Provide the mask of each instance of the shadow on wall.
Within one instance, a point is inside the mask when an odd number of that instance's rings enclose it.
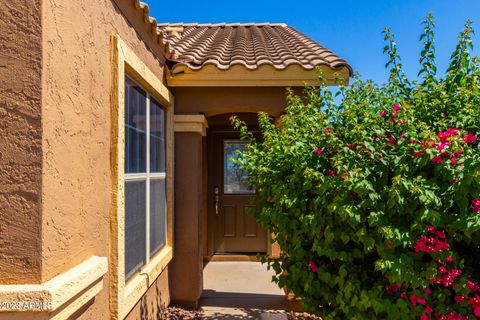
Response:
[[[155,294],[155,299],[153,299],[148,303],[146,295],[142,296],[140,307],[140,319],[143,320],[159,320],[168,319],[167,314],[167,310],[166,306],[162,303],[161,292],[157,283],[155,286],[156,293]]]

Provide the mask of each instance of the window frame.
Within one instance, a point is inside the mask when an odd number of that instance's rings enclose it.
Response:
[[[151,172],[151,158],[150,160],[151,139],[150,134],[151,100],[154,99],[157,104],[162,108],[165,113],[164,116],[164,124],[165,146],[164,151],[165,163],[166,161],[166,141],[167,125],[166,121],[167,115],[166,108],[159,102],[140,84],[127,73],[125,75],[125,79],[127,78],[145,92],[145,133],[146,137],[145,142],[146,147],[145,158],[145,172],[137,173],[128,173],[124,172],[124,183],[128,182],[145,181],[145,254],[145,262],[142,266],[134,268],[129,275],[125,272],[125,282],[127,283],[145,266],[149,263],[151,259],[167,245],[167,197],[167,192],[165,191],[165,203],[166,207],[165,214],[165,240],[164,238],[165,243],[162,247],[158,249],[152,254],[151,249],[150,229],[151,207],[150,203],[151,197],[151,181],[165,181],[165,189],[167,184],[166,165],[165,166],[164,172]],[[126,142],[124,146],[125,149]]]
[[[117,35],[112,35],[112,69],[111,120],[111,178],[112,192],[110,216],[110,247],[109,280],[110,310],[114,318],[124,318],[139,301],[149,288],[166,268],[173,257],[173,176],[174,168],[173,164],[174,144],[174,101],[173,96],[163,83],[162,79],[152,72],[125,42]],[[126,75],[138,84],[165,109],[165,157],[166,223],[166,236],[165,245],[150,257],[148,261],[133,275],[126,282],[125,265],[125,183],[126,179],[125,170],[125,79]],[[149,228],[146,233],[150,232]]]

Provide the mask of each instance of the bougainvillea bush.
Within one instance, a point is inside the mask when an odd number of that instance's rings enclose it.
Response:
[[[428,15],[423,25],[420,80],[411,81],[404,74],[393,36],[388,29],[384,31],[390,76],[388,83],[381,85],[355,77],[349,86],[342,86],[336,98],[325,85],[318,88],[306,88],[303,96],[289,94],[286,112],[275,125],[266,113],[259,116],[263,139],[255,140],[244,124],[237,119],[232,120],[245,139],[251,140],[248,148],[238,159],[258,191],[258,210],[252,213],[263,227],[275,234],[282,251],[279,259],[265,259],[276,272],[275,281],[301,298],[306,310],[329,319],[480,319],[480,135],[480,77],[478,60],[470,56],[473,31],[469,22],[460,36],[448,69],[443,76],[438,75],[435,64],[434,27],[432,17]]]

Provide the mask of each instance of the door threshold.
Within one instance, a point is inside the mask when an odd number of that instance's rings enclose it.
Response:
[[[207,256],[203,258],[204,262],[226,261],[240,261],[255,262],[259,262],[258,255],[256,254],[248,254],[228,253],[218,253],[211,256]],[[262,254],[260,255],[264,255],[266,254]]]

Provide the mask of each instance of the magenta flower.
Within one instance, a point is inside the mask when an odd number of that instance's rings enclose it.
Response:
[[[423,154],[423,152],[419,151],[414,151],[413,154],[414,157],[421,157]]]
[[[319,148],[320,149],[314,149],[313,152],[320,155],[321,154],[325,151],[324,150]]]
[[[443,151],[445,148],[449,146],[449,143],[444,142],[440,143],[437,147],[437,148],[439,151]]]
[[[479,287],[477,283],[473,281],[469,280],[467,280],[466,285],[467,289],[473,292],[478,291],[479,289]]]
[[[434,312],[433,311],[433,310],[430,306],[426,306],[425,311],[425,312],[430,313]]]
[[[463,295],[457,295],[454,297],[454,301],[457,303],[460,303],[466,299],[467,298]]]
[[[438,164],[442,163],[442,157],[437,155],[438,156],[433,157],[431,161],[434,163],[438,163]]]
[[[386,284],[385,287],[385,289],[388,295],[389,294],[390,296],[391,292],[391,288],[390,284]]]
[[[446,258],[446,261],[450,263],[453,262],[453,258],[454,257],[450,256]]]
[[[480,200],[476,198],[475,197],[472,201],[472,212],[476,213],[480,212]]]
[[[397,104],[396,103],[393,107],[394,111],[399,111],[400,110],[400,106]]]
[[[430,288],[426,288],[424,291],[425,296],[426,295],[430,295],[432,292]]]
[[[309,269],[312,271],[310,272],[316,273],[318,269],[315,263],[311,260],[309,262]]]
[[[326,173],[326,175],[332,177],[337,175],[337,174],[333,169],[329,168]]]
[[[420,316],[420,320],[430,320],[430,317],[425,314],[423,314]]]
[[[417,305],[417,299],[418,299],[416,295],[415,294],[411,294],[413,295],[410,295],[409,299],[411,303],[414,307]]]
[[[468,133],[464,136],[463,140],[466,144],[475,143],[477,138],[477,137],[469,133]]]
[[[380,112],[379,116],[383,118],[385,117],[386,113],[387,112],[383,111],[381,112]]]

